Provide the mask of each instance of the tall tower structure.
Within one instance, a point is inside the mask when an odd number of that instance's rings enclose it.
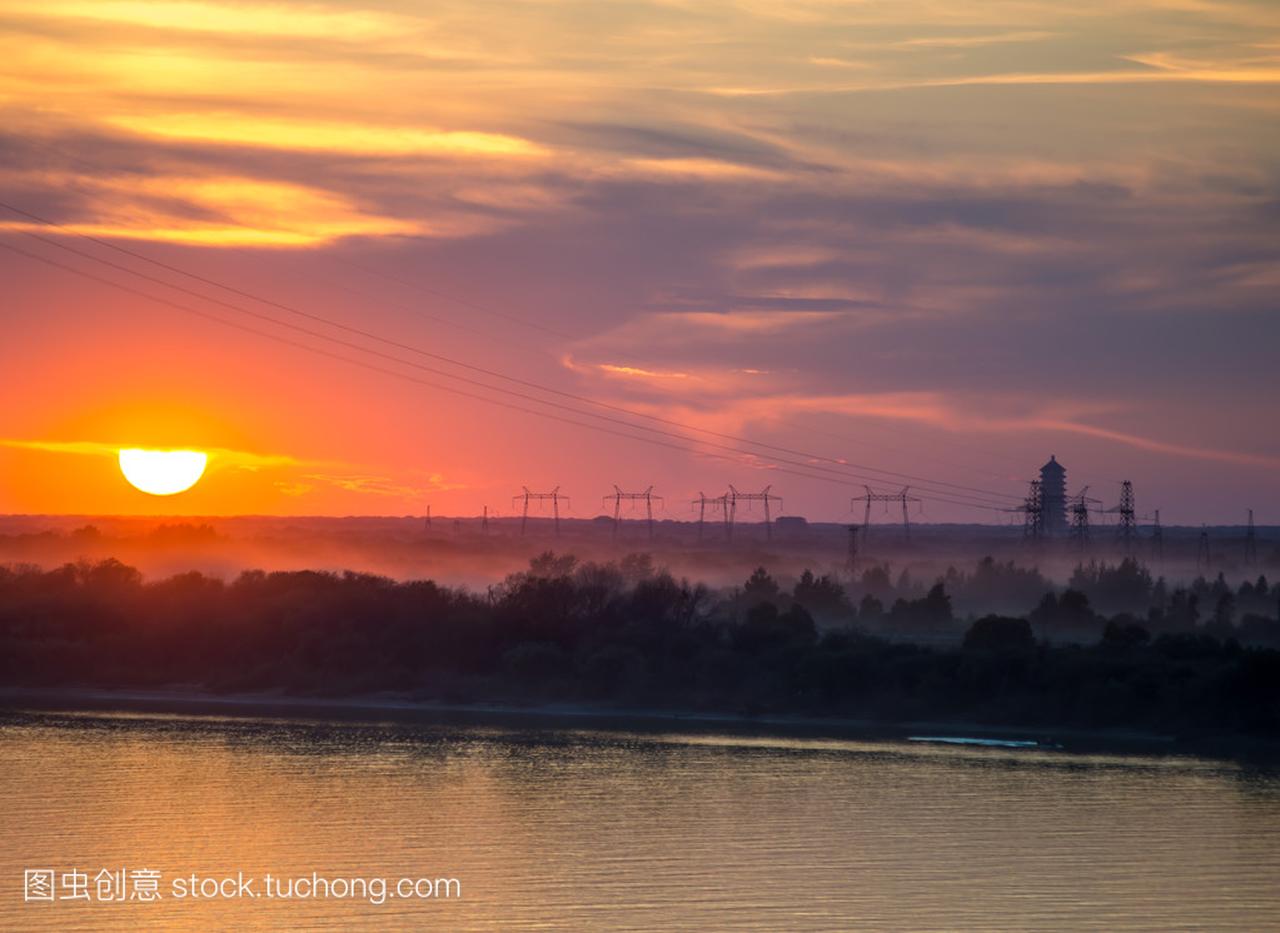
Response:
[[[1066,503],[1066,471],[1052,454],[1050,460],[1040,469],[1040,500],[1042,529],[1044,534],[1051,537],[1060,537],[1067,532]]]
[[[858,525],[850,525],[848,528],[848,541],[846,567],[852,579],[856,573],[858,562],[858,534],[861,529]]]
[[[1106,511],[1119,515],[1119,523],[1117,527],[1117,536],[1124,556],[1132,557],[1137,535],[1135,502],[1132,481],[1126,480],[1121,483],[1121,493],[1118,505]]]
[[[1024,513],[1024,537],[1033,545],[1039,543],[1044,534],[1041,481],[1037,479],[1030,481],[1028,495],[1021,506],[1009,510]]]

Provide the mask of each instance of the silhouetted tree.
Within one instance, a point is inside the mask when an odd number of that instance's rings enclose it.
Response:
[[[1029,622],[1012,616],[984,615],[958,641],[945,580],[918,598],[898,599],[892,642],[847,626],[819,633],[803,600],[835,596],[837,588],[809,573],[788,593],[744,607],[741,590],[717,599],[706,587],[653,571],[632,584],[619,565],[543,555],[481,596],[424,580],[401,582],[368,574],[246,571],[230,583],[193,572],[150,583],[120,561],[71,564],[49,570],[28,566],[0,567],[0,685],[151,687],[194,684],[210,690],[275,690],[312,695],[350,695],[382,690],[453,701],[535,701],[575,699],[684,709],[777,711],[806,714],[1152,728],[1182,731],[1280,733],[1280,651],[1280,620],[1274,612],[1275,587],[1252,584],[1251,598],[1267,593],[1267,614],[1245,612],[1238,627],[1225,626],[1225,608],[1208,627],[1161,631],[1153,641],[1134,615],[1122,613],[1103,625],[1079,590],[1045,596],[1033,615],[1054,620],[1088,618],[1097,629],[1088,646],[1036,645]],[[1197,593],[1181,590],[1170,599],[1169,615],[1193,620]],[[862,623],[870,624],[882,609],[875,596],[862,596]],[[767,573],[757,573],[758,592],[776,592]]]
[[[1143,627],[1135,623],[1126,623],[1116,620],[1111,620],[1105,624],[1101,643],[1109,647],[1120,649],[1128,649],[1146,644],[1150,639],[1150,633]]]
[[[764,567],[758,567],[751,575],[743,587],[743,595],[748,605],[769,601],[775,603],[780,593],[780,587]]]
[[[851,609],[842,586],[828,575],[816,578],[810,570],[806,569],[794,587],[792,597],[793,601],[813,613],[830,617],[847,616],[851,614]]]
[[[1024,653],[1035,649],[1035,640],[1030,625],[1026,619],[1014,618],[989,615],[974,622],[965,635],[963,645],[966,650],[977,650],[1004,653]]]

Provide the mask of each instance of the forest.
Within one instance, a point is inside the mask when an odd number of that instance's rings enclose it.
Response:
[[[130,688],[186,687],[225,693],[271,691],[330,697],[389,691],[437,702],[571,702],[678,711],[847,717],[888,721],[959,721],[1050,728],[1121,728],[1196,733],[1280,736],[1280,586],[1261,578],[1231,587],[1220,577],[1172,589],[1137,562],[1080,565],[1065,588],[1055,587],[1035,570],[983,559],[971,570],[920,583],[873,565],[849,582],[806,571],[794,580],[778,580],[760,567],[740,586],[719,590],[671,576],[642,553],[604,564],[548,552],[484,592],[354,573],[250,571],[228,581],[192,572],[148,583],[136,569],[114,560],[75,563],[47,570],[31,566],[0,567],[0,684],[7,686]]]

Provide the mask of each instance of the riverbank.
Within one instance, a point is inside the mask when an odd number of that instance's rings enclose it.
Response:
[[[176,715],[352,722],[405,722],[445,725],[479,725],[543,729],[590,728],[647,733],[672,731],[742,735],[906,742],[914,737],[963,738],[1037,742],[1037,750],[1060,750],[1065,752],[1158,755],[1188,754],[1224,758],[1280,758],[1280,742],[1242,736],[1179,736],[1128,730],[1053,729],[1042,726],[993,725],[961,721],[904,721],[771,715],[760,716],[574,704],[541,704],[525,705],[421,701],[391,693],[364,694],[350,697],[318,697],[268,693],[216,694],[198,690],[173,689],[148,691],[81,688],[0,688],[0,710],[40,712],[145,713]]]

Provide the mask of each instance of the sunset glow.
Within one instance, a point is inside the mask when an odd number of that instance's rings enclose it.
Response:
[[[0,0],[0,761],[5,810],[0,929],[707,930],[784,933],[823,929],[1280,930],[1280,517],[1280,0]]]
[[[1013,505],[1050,449],[1111,495],[1130,476],[1171,520],[1197,522],[1280,505],[1272,402],[1280,232],[1275,211],[1280,24],[1274,3],[1021,4],[670,2],[439,3],[176,0],[0,2],[0,268],[13,340],[0,341],[7,389],[27,401],[0,414],[4,509],[16,512],[174,510],[227,514],[470,514],[498,507],[525,483],[572,490],[582,510],[613,484],[660,487],[674,519],[701,488],[758,485],[828,457],[978,487]],[[119,488],[72,448],[120,441],[244,452],[218,478],[169,505]],[[839,520],[858,485],[790,474],[784,481],[789,510]],[[931,516],[948,521],[1008,521],[1008,514],[936,501]],[[774,446],[741,453],[709,431]],[[776,448],[803,451],[797,469]]]

